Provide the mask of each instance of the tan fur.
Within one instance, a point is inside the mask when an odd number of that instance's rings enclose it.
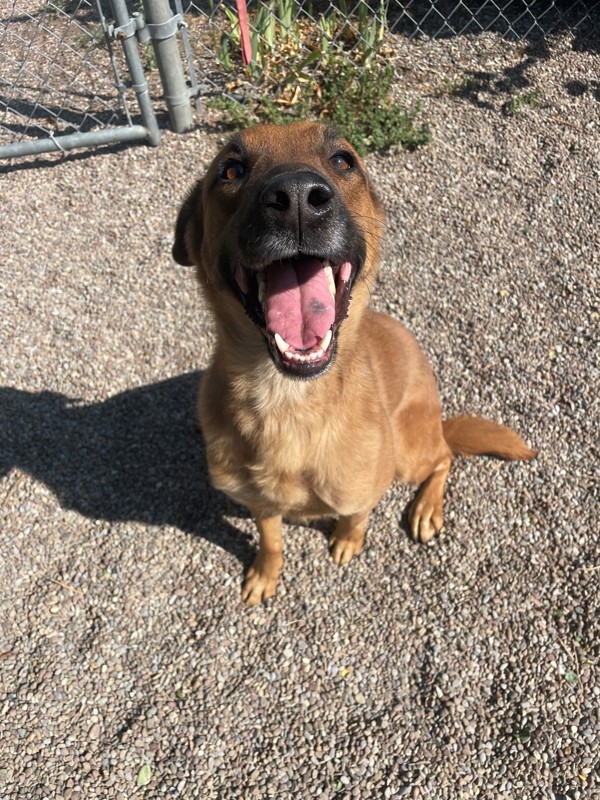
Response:
[[[300,520],[333,515],[340,519],[329,541],[335,563],[346,563],[362,548],[368,516],[394,478],[422,485],[409,514],[412,536],[426,542],[443,526],[442,501],[447,474],[454,453],[488,453],[511,459],[531,459],[535,454],[510,430],[478,418],[460,417],[443,423],[434,376],[414,337],[398,322],[367,307],[368,289],[376,277],[384,216],[365,176],[347,179],[327,173],[363,233],[368,248],[363,274],[353,288],[348,318],[340,326],[336,361],[328,372],[310,381],[295,380],[277,371],[261,335],[220,278],[216,265],[221,237],[236,237],[238,197],[224,197],[214,180],[216,166],[228,151],[226,146],[182,208],[177,224],[174,257],[181,263],[195,263],[201,285],[216,317],[218,340],[213,360],[202,381],[198,407],[213,485],[253,511],[260,534],[259,555],[246,576],[241,598],[250,606],[274,595],[282,562],[281,517]],[[254,174],[291,159],[322,173],[329,168],[323,154],[323,127],[313,123],[300,123],[286,127],[260,126],[243,133],[244,145],[252,155]]]

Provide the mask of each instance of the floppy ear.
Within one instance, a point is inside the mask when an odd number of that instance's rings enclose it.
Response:
[[[185,266],[192,266],[194,262],[190,250],[190,238],[189,225],[193,220],[194,226],[194,245],[199,246],[203,235],[202,194],[202,180],[199,180],[187,195],[179,211],[175,227],[175,236],[172,251],[172,257],[179,264]]]

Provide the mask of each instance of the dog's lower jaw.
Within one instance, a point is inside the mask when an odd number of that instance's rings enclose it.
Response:
[[[267,347],[274,366],[288,380],[298,383],[316,381],[328,373],[334,363],[337,346],[337,339],[330,328],[328,334],[327,343],[325,352],[321,351],[318,358],[312,361],[301,359],[296,356],[290,358],[289,354],[283,355],[278,343],[273,344],[267,340]]]
[[[318,257],[300,252],[289,258],[272,262],[261,268],[250,268],[243,265],[243,260],[235,261],[224,252],[219,259],[220,269],[235,300],[241,304],[247,318],[262,335],[274,364],[282,373],[299,380],[310,380],[327,372],[335,356],[338,331],[348,314],[353,285],[362,271],[364,256],[361,247],[352,259],[333,264],[325,257]]]

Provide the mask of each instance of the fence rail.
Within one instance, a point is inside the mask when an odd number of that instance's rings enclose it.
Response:
[[[282,105],[294,103],[304,82],[317,82],[330,65],[329,54],[340,54],[366,70],[374,60],[384,61],[409,42],[491,34],[499,39],[530,40],[564,32],[572,38],[573,46],[600,51],[600,0],[589,2],[556,0],[349,0],[303,2],[299,0],[248,0],[248,13],[252,62],[243,64],[240,28],[234,3],[217,0],[155,0],[133,1],[125,0],[11,0],[8,11],[0,12],[0,157],[12,157],[77,147],[137,140],[158,145],[160,134],[154,108],[166,104],[174,130],[183,131],[193,123],[190,99],[223,100],[245,107],[267,95]]]

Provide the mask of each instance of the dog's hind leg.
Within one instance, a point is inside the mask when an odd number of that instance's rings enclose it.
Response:
[[[271,597],[275,596],[278,579],[283,563],[283,543],[281,533],[282,518],[280,514],[272,517],[255,517],[260,536],[258,553],[253,563],[246,574],[242,590],[241,598],[246,606],[253,606]]]
[[[408,512],[411,535],[416,541],[425,542],[429,541],[443,526],[443,500],[445,486],[452,459],[451,453],[437,465],[437,466],[421,486]]]
[[[368,511],[340,517],[332,534],[329,539],[329,545],[332,558],[335,563],[341,565],[349,563],[351,559],[361,551],[364,541],[369,513]]]
[[[514,431],[489,420],[463,415],[443,422],[443,442],[441,446],[437,436],[436,459],[437,463],[423,483],[409,511],[409,520],[412,537],[417,541],[426,542],[443,526],[442,502],[445,485],[453,454],[471,455],[486,454],[509,460],[532,460],[536,455]]]
[[[409,524],[411,535],[417,541],[428,542],[443,525],[443,501],[445,485],[452,460],[453,454],[443,435],[441,416],[435,387],[432,376],[431,381],[422,383],[428,394],[417,396],[414,401],[398,414],[396,426],[397,436],[396,445],[397,449],[396,476],[401,482],[421,485],[408,511]]]

